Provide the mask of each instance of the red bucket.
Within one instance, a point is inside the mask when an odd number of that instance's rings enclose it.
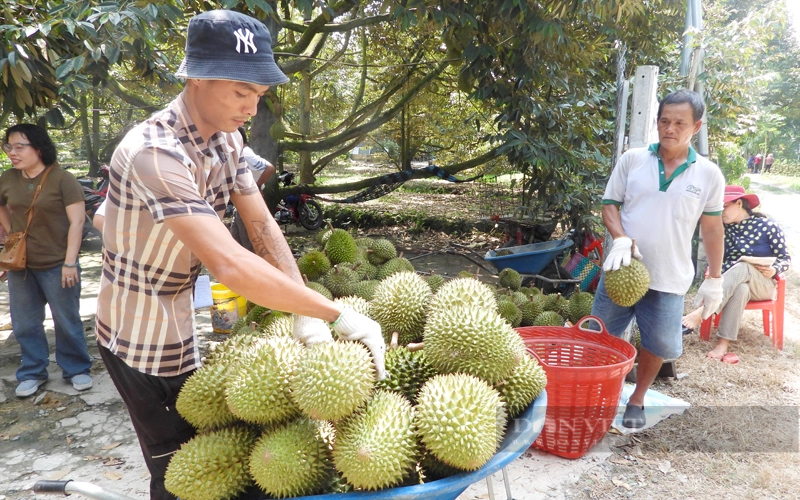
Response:
[[[580,458],[606,434],[615,417],[625,377],[632,367],[636,356],[636,350],[631,344],[608,333],[601,320],[592,316],[586,316],[574,327],[525,327],[517,328],[525,343],[529,352],[537,358],[547,375],[548,403],[544,427],[533,446],[566,458]],[[601,331],[591,330],[583,327],[591,319],[600,325]]]

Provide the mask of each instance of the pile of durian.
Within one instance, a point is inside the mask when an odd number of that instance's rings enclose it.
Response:
[[[172,457],[166,475],[166,489],[184,500],[214,500],[230,498],[255,486],[271,497],[289,497],[359,490],[374,490],[427,482],[482,467],[497,451],[509,420],[523,412],[546,386],[545,372],[527,351],[515,325],[532,324],[546,311],[559,316],[560,327],[573,308],[572,299],[550,298],[520,286],[519,274],[502,273],[500,290],[469,276],[447,280],[437,275],[422,277],[387,239],[355,239],[345,230],[333,229],[322,234],[321,247],[298,258],[298,266],[309,281],[308,286],[375,319],[381,325],[388,348],[385,380],[377,381],[370,353],[361,343],[338,340],[306,347],[292,339],[292,315],[253,306],[234,328],[231,336],[208,353],[204,365],[186,381],[177,401],[177,410],[199,432]],[[585,308],[585,298],[574,302]]]

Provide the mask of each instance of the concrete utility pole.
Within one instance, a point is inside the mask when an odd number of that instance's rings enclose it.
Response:
[[[658,141],[657,126],[656,122],[658,106],[657,94],[659,70],[657,66],[637,66],[634,79],[630,130],[629,135],[630,148],[644,147]]]
[[[692,48],[695,33],[700,33],[702,29],[702,13],[701,0],[687,0],[687,10],[680,71],[680,75],[687,78],[687,88],[696,91],[704,100],[704,83],[697,78],[704,70],[703,62],[704,52],[700,47]],[[707,113],[702,117],[703,123],[698,135],[698,153],[706,157],[709,155],[708,140]]]

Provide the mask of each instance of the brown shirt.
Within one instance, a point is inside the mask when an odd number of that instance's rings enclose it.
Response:
[[[27,256],[27,266],[32,269],[49,269],[64,264],[67,247],[67,239],[70,223],[66,211],[66,206],[84,201],[83,189],[72,174],[60,168],[53,166],[39,195],[34,206],[34,214],[29,228],[26,242]],[[0,174],[0,206],[10,207],[11,213],[12,232],[20,232],[25,230],[28,216],[26,212],[31,204],[35,190],[41,181],[47,169],[31,180],[24,178],[20,170],[10,169]]]
[[[136,370],[157,376],[175,376],[200,366],[200,356],[195,331],[195,316],[193,304],[193,285],[203,265],[162,222],[171,217],[221,217],[232,192],[248,194],[258,191],[244,160],[237,154],[242,148],[240,133],[215,133],[205,144],[198,134],[180,95],[170,105],[130,131],[114,153],[110,166],[110,181],[104,228],[104,246],[103,272],[98,300],[97,323],[98,341]]]

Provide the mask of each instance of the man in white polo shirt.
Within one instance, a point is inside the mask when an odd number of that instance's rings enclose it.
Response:
[[[643,404],[645,394],[657,375],[664,360],[677,358],[682,352],[682,317],[684,306],[684,296],[693,281],[694,271],[691,254],[693,234],[699,220],[710,272],[697,293],[696,304],[704,306],[703,317],[708,317],[716,310],[722,299],[721,269],[724,231],[721,219],[725,181],[717,165],[698,155],[690,145],[692,137],[700,128],[705,107],[699,95],[689,90],[681,90],[669,94],[659,105],[657,120],[659,142],[648,147],[629,150],[619,160],[609,179],[603,199],[603,220],[614,241],[603,265],[604,272],[630,264],[631,257],[640,259],[648,270],[651,278],[650,288],[644,297],[632,307],[623,307],[613,303],[607,295],[602,276],[598,286],[592,314],[602,319],[611,334],[620,337],[634,316],[641,332],[642,346],[639,355],[636,386],[628,402],[623,419],[625,427],[640,428],[646,424]]]

